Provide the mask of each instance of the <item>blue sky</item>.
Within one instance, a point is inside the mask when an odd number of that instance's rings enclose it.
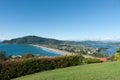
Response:
[[[120,0],[0,0],[0,40],[8,39],[25,36],[28,35],[34,35],[44,37],[53,38],[63,40],[120,40]]]

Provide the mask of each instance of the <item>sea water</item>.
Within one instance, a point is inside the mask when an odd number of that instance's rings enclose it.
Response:
[[[38,47],[37,46],[27,45],[13,44],[6,44],[0,43],[0,51],[5,51],[6,52],[6,56],[13,55],[11,56],[21,55],[21,56],[27,53],[33,53],[31,54],[38,56],[36,55],[49,56],[61,56],[61,54],[53,51]]]
[[[13,55],[11,56],[21,55],[21,56],[27,53],[33,53],[31,54],[38,56],[36,55],[47,56],[60,56],[63,54],[59,53],[46,49],[36,46],[31,45],[27,45],[13,44],[6,44],[0,43],[0,51],[5,51],[6,52],[6,56]],[[101,48],[109,48],[105,50],[100,51],[104,53],[105,52],[109,54],[109,56],[110,56],[116,53],[116,51],[118,47],[114,45],[102,45],[98,44],[100,45],[97,44],[92,47]]]

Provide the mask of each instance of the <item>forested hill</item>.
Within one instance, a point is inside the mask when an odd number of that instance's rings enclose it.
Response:
[[[45,38],[36,36],[24,36],[26,37],[22,37],[14,39],[8,40],[4,40],[3,43],[17,44],[35,44],[48,45],[58,45],[63,44],[61,45],[65,44],[64,45],[68,44],[71,45],[85,45],[89,46],[97,44],[119,44],[117,43],[108,42],[96,41],[72,41],[58,40],[49,38]]]
[[[26,37],[22,37],[9,40],[4,40],[3,43],[16,44],[35,44],[48,45],[62,45],[60,44],[64,45],[66,44],[73,45],[77,45],[84,44],[84,42],[78,41],[73,41],[59,40],[49,38],[45,38],[36,36],[24,36]],[[85,43],[86,43],[86,42],[85,41]],[[88,44],[88,43],[87,42],[87,44]]]
[[[4,40],[3,43],[17,44],[41,44],[45,45],[56,44],[62,44],[64,42],[59,40],[54,39],[46,38],[35,36],[24,36],[26,37],[22,37],[14,39],[8,40]]]

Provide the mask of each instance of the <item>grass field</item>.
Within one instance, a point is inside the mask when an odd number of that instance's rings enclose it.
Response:
[[[14,79],[12,80],[120,80],[120,62],[109,62],[107,63],[92,64],[84,65],[77,66],[66,68],[53,70],[41,72],[39,73],[29,75]]]

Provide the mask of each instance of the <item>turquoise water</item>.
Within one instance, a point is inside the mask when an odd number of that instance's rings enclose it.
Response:
[[[49,56],[60,56],[61,54],[55,52],[45,49],[38,47],[30,45],[25,45],[11,44],[4,44],[0,43],[0,50],[6,51],[6,56],[13,55],[13,56],[20,55],[24,55],[26,53],[31,53],[35,55]]]

